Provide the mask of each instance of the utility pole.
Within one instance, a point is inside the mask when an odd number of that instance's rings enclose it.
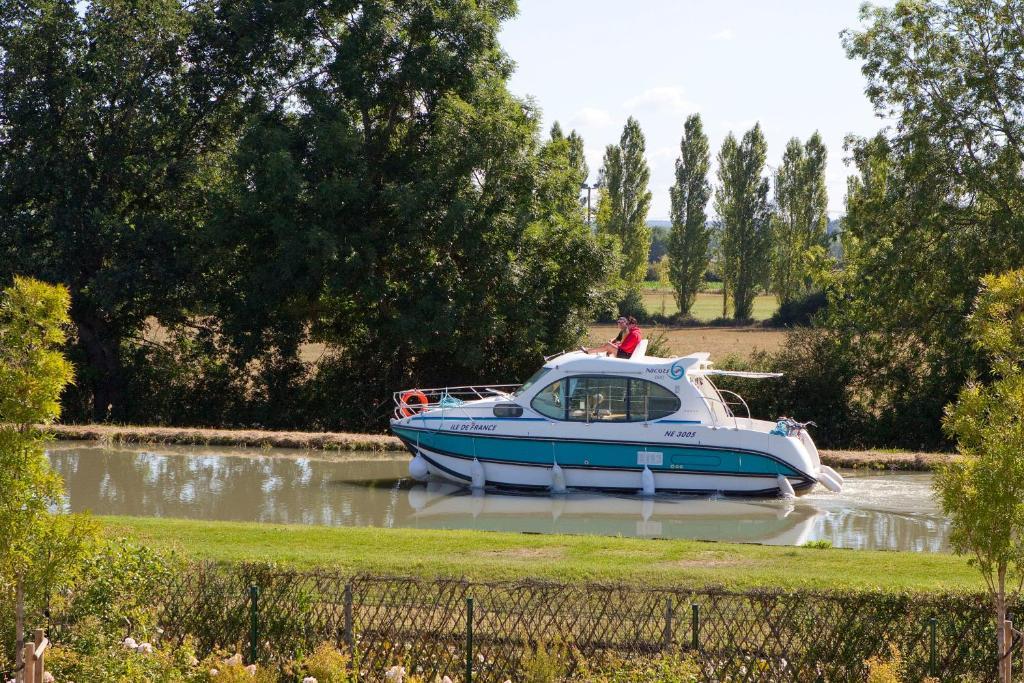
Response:
[[[598,188],[598,184],[589,185],[585,182],[581,184],[581,189],[585,189],[587,192],[587,223],[588,227],[591,227],[591,191]]]

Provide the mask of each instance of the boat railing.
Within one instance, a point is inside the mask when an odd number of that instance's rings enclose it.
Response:
[[[512,392],[522,386],[518,384],[505,384],[501,385],[471,385],[450,387],[416,388],[393,392],[394,418],[408,417],[417,413],[436,409],[459,411],[472,419],[472,414],[464,407],[469,402],[497,396],[512,398]]]
[[[752,429],[752,419],[748,405],[744,399],[738,393],[726,390],[715,388],[722,398],[718,398],[701,394],[708,406],[708,409],[715,427],[726,426],[720,424],[713,403],[721,406],[727,418],[732,419],[734,429],[739,429],[739,419],[746,419],[747,423],[747,429]],[[745,417],[737,414],[737,409],[741,407],[745,413]],[[737,400],[727,400],[726,396],[734,397]]]

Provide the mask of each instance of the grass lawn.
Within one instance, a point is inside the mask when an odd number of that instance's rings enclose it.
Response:
[[[642,295],[645,308],[649,314],[657,314],[670,315],[677,313],[678,309],[672,291],[667,289],[644,288]],[[722,317],[722,298],[721,293],[699,292],[691,312],[696,320],[709,321]],[[778,302],[774,295],[760,295],[755,298],[753,306],[753,319],[759,321],[764,320],[772,316],[778,308]]]
[[[673,540],[634,539],[594,536],[536,535],[492,532],[334,527],[217,522],[128,517],[101,517],[110,534],[129,536],[156,548],[176,551],[189,559],[225,561],[267,561],[305,568],[321,567],[394,575],[445,576],[484,580],[531,578],[561,581],[599,581],[698,587],[714,584],[737,588],[762,587],[826,589],[843,588],[932,591],[958,589],[980,590],[983,586],[977,573],[964,559],[948,554],[799,548]]]

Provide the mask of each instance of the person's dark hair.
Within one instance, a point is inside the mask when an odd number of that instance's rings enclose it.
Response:
[[[629,326],[634,326],[638,325],[638,323],[637,319],[633,316],[628,316],[627,318],[627,322]]]

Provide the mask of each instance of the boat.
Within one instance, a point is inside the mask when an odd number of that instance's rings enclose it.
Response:
[[[410,475],[421,482],[437,477],[477,489],[546,490],[557,494],[573,489],[640,493],[719,494],[730,496],[791,496],[809,491],[819,484],[833,491],[842,491],[843,477],[823,464],[806,425],[787,417],[772,421],[753,419],[746,403],[737,393],[718,388],[712,379],[717,376],[737,376],[764,380],[780,374],[717,370],[706,352],[671,358],[647,356],[645,339],[628,359],[572,351],[552,357],[523,384],[406,389],[394,393],[395,408],[390,427],[411,453]]]

